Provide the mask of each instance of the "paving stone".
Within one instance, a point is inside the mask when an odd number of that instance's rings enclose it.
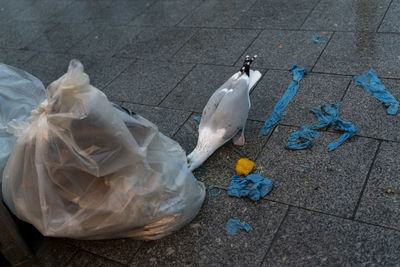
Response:
[[[87,0],[85,1],[76,1],[65,9],[55,15],[52,19],[57,22],[68,23],[80,23],[89,22],[99,24],[127,24],[143,12],[147,8],[156,0],[137,0],[133,1],[127,0],[118,0],[117,2],[113,0],[109,0],[95,1]]]
[[[91,25],[84,24],[79,26],[71,24],[58,24],[56,27],[42,35],[39,39],[28,45],[28,48],[47,52],[57,52],[64,53],[87,35],[94,30],[95,26]]]
[[[277,69],[290,69],[293,64],[297,64],[299,67],[306,68],[310,71],[313,66],[326,45],[314,43],[313,39],[316,33],[320,35],[320,40],[328,40],[332,34],[331,32],[319,32],[299,31],[277,30],[265,30],[260,35],[248,49],[246,50],[245,55],[258,55],[258,57],[254,63],[254,67],[259,67]],[[242,61],[239,59],[236,65],[242,65]]]
[[[84,66],[85,72],[89,75],[91,84],[97,88],[102,89],[113,80],[133,63],[134,61],[133,59],[129,59],[111,58],[99,56],[76,56],[76,58],[80,60]]]
[[[16,15],[15,19],[20,21],[33,22],[43,22],[51,20],[52,15],[62,10],[72,3],[72,0],[61,1],[47,0],[42,0],[40,1],[30,1],[28,2],[24,1],[26,6]]]
[[[47,86],[52,82],[60,77],[67,72],[68,66],[71,59],[77,59],[81,61],[84,66],[84,71],[90,76],[90,83],[98,89],[102,89],[130,65],[134,61],[130,59],[106,58],[99,56],[81,56],[77,55],[55,54],[39,53],[26,63],[24,65],[24,69],[37,77]]]
[[[111,83],[104,90],[110,99],[150,105],[158,105],[178,83],[193,67],[193,65],[189,64],[158,62],[159,63],[152,62],[138,61],[133,64]]]
[[[302,24],[314,6],[317,4],[318,0],[303,1],[299,0],[272,0],[268,1],[258,0],[249,11],[245,12],[240,18],[235,25],[236,27],[251,28],[259,28],[263,29],[267,28],[282,29],[299,29]]]
[[[78,250],[78,249],[64,241],[64,239],[48,238],[44,238],[41,242],[38,248],[35,252],[35,264],[42,267],[53,266],[65,266],[65,264],[69,262],[74,255]]]
[[[75,1],[70,5],[66,8],[58,12],[50,19],[55,22],[79,24],[81,23],[94,22],[94,18],[98,15],[108,2],[106,1],[93,1],[87,0],[89,1]]]
[[[344,94],[350,81],[350,77],[310,73],[303,78],[299,85],[299,90],[286,109],[286,114],[282,114],[280,123],[299,126],[306,125],[319,122],[310,110],[314,107],[325,104],[331,104],[339,102]],[[293,78],[292,74],[288,71],[270,70],[263,77],[251,94],[251,108],[249,118],[264,121],[269,117],[275,106],[283,95]]]
[[[383,142],[381,146],[373,167],[358,209],[355,217],[358,220],[394,228],[395,229],[400,230],[400,194],[390,194],[383,192],[383,189],[390,188],[397,190],[400,190],[400,182],[399,178],[400,168],[400,156],[394,151],[400,151],[400,144],[391,142]]]
[[[184,28],[178,27],[161,27],[159,28],[146,28],[117,52],[115,56],[118,57],[126,57],[146,59],[146,60],[159,59],[164,60],[169,59],[193,36],[197,29]]]
[[[233,29],[200,29],[183,47],[174,57],[173,59],[178,61],[202,63],[226,65],[233,65],[254,39],[260,31],[255,30]]]
[[[257,166],[263,167],[265,176],[280,183],[278,190],[274,190],[265,198],[309,209],[351,218],[378,145],[378,141],[366,138],[354,137],[344,143],[336,150],[328,152],[326,146],[339,138],[340,134],[336,134],[325,132],[320,132],[321,136],[315,140],[315,145],[312,149],[289,151],[284,148],[291,133],[299,128],[278,126],[264,148],[256,163]],[[301,164],[307,165],[311,168],[302,168]]]
[[[26,9],[28,1],[7,1],[3,0],[0,4],[0,22],[3,23],[10,23],[14,21],[16,17],[20,14],[22,10]]]
[[[0,48],[0,62],[5,64],[23,69],[24,69],[24,63],[34,56],[35,52],[31,51],[27,51],[8,49],[4,49]]]
[[[141,15],[131,22],[130,24],[136,25],[155,26],[163,25],[164,26],[172,26],[177,24],[184,18],[194,9],[202,2],[199,0],[172,0],[170,1],[161,1],[157,2],[148,9]]]
[[[400,70],[398,67],[400,61],[398,57],[400,54],[400,48],[398,44],[400,41],[400,35],[396,34],[386,34],[366,32],[336,32],[332,38],[313,69],[314,72],[322,72],[351,75],[359,75],[364,73],[373,68],[379,76],[391,78],[400,78]]]
[[[289,212],[277,234],[276,239],[265,259],[263,266],[397,266],[400,260],[400,255],[398,251],[400,247],[400,233],[392,230],[383,229],[375,226],[363,224],[352,221],[331,216],[295,208],[290,208]]]
[[[207,198],[200,213],[191,224],[178,232],[160,240],[147,242],[141,247],[131,263],[131,266],[191,266],[195,265],[204,266],[226,265],[233,266],[259,266],[274,235],[287,210],[287,206],[267,201],[262,201],[255,203],[240,199],[232,198],[221,195],[217,197],[207,197]],[[231,218],[237,218],[249,224],[251,228],[250,232],[238,231],[233,237],[226,233],[225,228],[226,222]]]
[[[392,0],[372,0],[368,1],[348,0],[331,1],[327,0],[323,0],[318,3],[301,28],[311,30],[322,30],[345,31],[376,31],[380,24],[391,1]]]
[[[129,263],[132,258],[136,253],[139,248],[143,242],[138,240],[130,239],[118,239],[116,240],[100,240],[96,241],[92,240],[87,241],[81,240],[74,240],[74,245],[84,250],[89,252],[117,262],[125,264]],[[80,266],[86,266],[85,264]]]
[[[30,23],[29,24],[23,23],[15,23],[10,24],[0,24],[0,47],[14,49],[26,49],[27,45],[39,38],[40,35],[52,30],[51,29],[56,25],[52,24],[48,24]]]
[[[71,59],[76,58],[72,55],[58,54],[53,54],[41,53],[37,54],[24,64],[24,70],[41,80],[45,87],[46,87],[52,82],[56,80],[60,77],[67,72],[69,63]]]
[[[400,114],[395,115],[388,115],[385,106],[373,96],[369,94],[361,87],[355,85],[353,81],[352,81],[348,91],[343,101],[341,109],[341,118],[344,120],[353,122],[357,130],[359,130],[359,135],[395,141],[400,141],[400,136],[399,132],[400,126]],[[400,100],[400,80],[381,79],[382,83],[386,86],[387,90],[398,100]]]
[[[190,116],[191,112],[179,110],[169,109],[157,107],[147,106],[143,105],[133,104],[125,102],[122,106],[129,109],[137,114],[142,116],[158,126],[159,130],[164,134],[171,137],[177,132],[180,127],[187,119]]]
[[[236,67],[216,66],[210,65],[196,65],[196,67],[190,72],[161,104],[161,106],[175,108],[181,108],[186,110],[190,110],[198,112],[202,112],[210,97],[221,85],[241,68]]]
[[[206,0],[191,14],[186,18],[178,25],[183,26],[206,27],[231,27],[241,18],[239,17],[254,4],[255,0],[235,0],[227,2],[216,0]]]
[[[77,267],[87,266],[100,267],[120,267],[125,266],[125,265],[115,262],[99,256],[96,256],[92,254],[85,252],[81,251],[76,254],[72,260],[67,266],[72,267],[76,266]]]
[[[121,49],[121,48],[130,43],[134,41],[136,36],[142,29],[138,27],[132,26],[100,26],[91,33],[85,38],[76,44],[69,52],[78,54],[91,55],[97,55],[105,57],[107,56],[111,56]]]
[[[398,14],[400,13],[400,1],[392,1],[392,2],[379,29],[379,32],[400,32],[400,22],[398,18]]]

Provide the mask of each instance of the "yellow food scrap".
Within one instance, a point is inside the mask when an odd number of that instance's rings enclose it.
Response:
[[[250,160],[245,158],[242,158],[238,160],[236,167],[236,171],[237,175],[247,176],[248,175],[254,170],[255,170],[256,167],[254,162]]]

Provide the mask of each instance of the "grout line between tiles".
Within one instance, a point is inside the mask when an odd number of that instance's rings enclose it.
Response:
[[[372,161],[366,177],[357,202],[353,212],[353,215],[351,216],[351,220],[354,220],[358,209],[361,202],[362,197],[366,188],[367,184],[369,180],[370,175],[373,168],[374,167],[377,156],[379,153],[382,143],[382,141],[380,141],[376,150]]]

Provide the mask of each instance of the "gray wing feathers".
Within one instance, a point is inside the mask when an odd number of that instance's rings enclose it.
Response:
[[[226,92],[219,102],[214,113],[210,115],[210,121],[207,122],[207,124],[212,124],[220,129],[225,129],[224,139],[229,139],[233,137],[239,130],[243,128],[246,122],[250,106],[248,94],[248,87],[249,85],[248,80],[242,80],[238,81],[235,85],[234,89]]]

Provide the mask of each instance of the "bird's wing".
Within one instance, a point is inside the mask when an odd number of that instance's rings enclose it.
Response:
[[[250,70],[250,75],[249,79],[250,77],[249,91],[252,90],[252,89],[255,85],[260,79],[262,75],[261,74],[259,71],[255,70],[256,71]]]
[[[249,81],[248,79],[242,79],[236,83],[235,88],[231,88],[224,96],[219,103],[216,111],[212,117],[212,123],[215,129],[223,129],[223,139],[228,140],[232,138],[245,124],[247,119],[250,106],[248,93]]]
[[[210,119],[217,109],[220,102],[226,94],[229,89],[234,81],[236,80],[240,73],[238,72],[232,76],[219,88],[215,91],[208,101],[203,111],[200,124],[199,128],[203,124],[207,123]]]

